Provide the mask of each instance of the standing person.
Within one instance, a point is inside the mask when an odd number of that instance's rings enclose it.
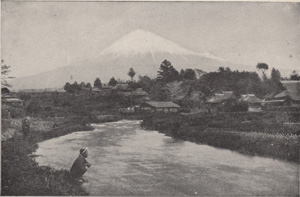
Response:
[[[28,137],[30,130],[30,125],[29,118],[27,117],[23,120],[22,127],[23,139],[26,139]]]
[[[82,177],[83,175],[91,165],[85,158],[89,157],[88,156],[88,149],[86,148],[80,149],[80,154],[76,160],[74,162],[70,170],[71,175],[73,179],[78,180],[80,182],[84,182],[84,179]]]

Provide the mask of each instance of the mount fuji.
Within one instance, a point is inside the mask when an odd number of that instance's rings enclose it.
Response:
[[[193,68],[201,69],[205,71],[216,71],[220,66],[227,67],[231,67],[236,65],[214,56],[208,53],[198,53],[185,49],[177,44],[148,31],[138,29],[122,37],[103,50],[98,54],[95,57],[80,61],[67,66],[57,68],[53,70],[42,73],[32,76],[21,78],[17,78],[12,81],[13,90],[29,89],[62,88],[66,82],[74,83],[74,81],[81,82],[90,82],[92,85],[97,76],[100,78],[102,82],[108,82],[112,76],[116,79],[129,80],[130,78],[127,73],[131,66],[136,71],[136,76],[141,75],[147,75],[151,77],[155,77],[162,61],[166,59],[171,62],[174,67],[179,71],[180,69]]]

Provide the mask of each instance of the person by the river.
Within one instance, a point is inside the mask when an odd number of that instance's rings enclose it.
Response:
[[[85,181],[82,177],[83,175],[91,165],[86,159],[88,156],[88,149],[86,148],[80,149],[80,153],[78,157],[74,162],[70,170],[71,175],[73,179],[79,181],[79,182],[83,182]]]
[[[30,125],[29,118],[27,117],[23,120],[22,127],[23,139],[26,139],[28,136],[30,132]]]

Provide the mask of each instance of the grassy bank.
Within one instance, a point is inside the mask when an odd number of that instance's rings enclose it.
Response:
[[[300,147],[299,142],[299,133],[300,131],[299,124],[286,124],[278,122],[273,124],[268,121],[272,121],[275,119],[269,114],[257,114],[253,113],[237,114],[228,114],[192,116],[171,115],[157,114],[143,119],[142,126],[147,129],[154,129],[173,137],[194,142],[232,150],[249,155],[256,155],[291,161],[299,163],[299,151]],[[262,116],[269,116],[269,119],[264,118],[262,122]],[[239,116],[239,119],[234,117],[232,116]]]
[[[61,136],[76,131],[90,130],[93,128],[86,126],[84,119],[79,118],[63,119],[53,129],[46,131],[45,126],[47,129],[49,124],[53,124],[53,122],[41,120],[44,124],[36,120],[33,124],[33,128],[27,140],[23,140],[21,135],[16,135],[12,138],[2,142],[2,149],[1,162],[2,160],[1,170],[2,174],[1,179],[1,195],[89,195],[78,183],[74,183],[69,177],[69,172],[66,170],[54,170],[49,167],[39,167],[37,163],[34,161],[34,157],[30,157],[29,155],[36,150],[38,142],[55,137]]]

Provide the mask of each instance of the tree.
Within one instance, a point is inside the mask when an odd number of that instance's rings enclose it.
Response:
[[[131,81],[133,81],[133,77],[134,77],[136,73],[132,67],[128,70],[130,71],[127,73],[131,78]]]
[[[110,86],[114,86],[118,83],[113,76],[109,81],[108,84]]]
[[[290,76],[290,80],[300,80],[300,77],[296,71],[294,70]]]
[[[92,89],[91,83],[88,82],[85,87],[91,89]]]
[[[64,86],[64,90],[69,93],[73,93],[72,90],[71,85],[68,81]]]
[[[271,80],[279,82],[281,78],[281,74],[280,74],[279,70],[277,70],[274,68],[272,68],[271,75]]]
[[[195,69],[194,72],[195,70],[196,78],[198,78],[199,80],[200,77],[206,73],[206,72],[200,69]]]
[[[186,69],[183,74],[183,78],[187,80],[195,80],[196,78],[196,74],[194,70],[192,69]]]
[[[76,81],[72,84],[71,85],[71,91],[72,93],[76,93],[76,91],[78,91],[80,89],[78,83]]]
[[[94,87],[97,88],[101,88],[102,86],[102,84],[100,78],[96,78],[94,82]]]
[[[160,66],[160,70],[158,71],[157,78],[158,80],[166,83],[174,81],[178,79],[178,75],[179,75],[178,71],[172,66],[171,62],[167,61],[169,60],[164,60]]]
[[[154,86],[155,82],[155,80],[150,78],[151,77],[144,75],[146,76],[139,76],[139,79],[138,84],[141,85],[139,86],[145,90],[145,91],[150,92],[150,89]]]
[[[268,70],[269,67],[268,66],[266,63],[258,63],[256,66],[257,69],[262,71],[263,77],[264,80],[268,79],[267,78],[265,74],[265,71]]]
[[[6,87],[7,88],[12,86],[7,82],[7,79],[15,78],[13,77],[11,77],[7,75],[11,72],[10,67],[11,66],[9,66],[5,64],[4,65],[4,60],[1,60],[1,86],[2,88]]]
[[[166,84],[158,83],[157,83],[153,86],[152,86],[150,91],[151,99],[159,101],[165,101],[169,100],[170,94],[169,90],[168,89],[165,85]]]

